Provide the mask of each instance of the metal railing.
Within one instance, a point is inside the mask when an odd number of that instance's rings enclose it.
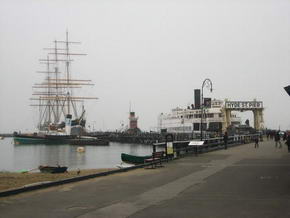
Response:
[[[217,138],[213,138],[205,139],[203,145],[196,146],[192,146],[188,145],[183,147],[178,148],[174,145],[174,152],[177,157],[183,155],[193,153],[197,154],[222,149],[224,149],[225,145],[223,137],[215,137]],[[238,145],[245,144],[253,142],[256,137],[258,137],[262,141],[263,139],[260,134],[252,134],[248,135],[241,135],[229,136],[228,138],[227,147],[229,148]],[[178,142],[172,142],[176,144]],[[182,142],[185,143],[185,141]],[[190,142],[189,140],[188,143]]]

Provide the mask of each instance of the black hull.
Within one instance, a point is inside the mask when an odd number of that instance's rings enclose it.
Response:
[[[58,167],[48,166],[39,166],[39,170],[43,173],[52,173],[54,174],[59,173],[63,173],[67,172],[68,167],[64,167],[56,166]]]
[[[98,139],[72,139],[74,140],[70,140],[70,145],[94,145],[105,146],[109,145],[109,141],[108,140]]]
[[[77,136],[65,135],[46,135],[28,134],[18,134],[13,136],[15,145],[16,144],[69,144],[71,140],[75,139],[76,137]]]

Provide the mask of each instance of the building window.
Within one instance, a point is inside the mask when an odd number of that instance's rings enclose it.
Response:
[[[193,126],[194,131],[199,131],[200,127],[200,123],[194,123]]]

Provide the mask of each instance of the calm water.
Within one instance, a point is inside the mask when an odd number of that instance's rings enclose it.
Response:
[[[77,152],[77,146],[69,145],[14,145],[13,138],[5,138],[4,140],[0,140],[0,171],[17,171],[28,170],[36,168],[40,165],[64,165],[69,167],[69,170],[80,168],[81,169],[113,168],[117,165],[121,163],[121,152],[138,155],[147,155],[152,153],[152,146],[148,145],[132,144],[124,144],[111,142],[109,146],[85,146],[85,152],[81,153]]]

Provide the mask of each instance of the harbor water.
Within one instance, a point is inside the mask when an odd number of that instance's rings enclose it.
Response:
[[[14,145],[13,138],[5,138],[0,141],[0,171],[4,171],[19,172],[19,171],[35,169],[40,165],[50,165],[54,166],[59,165],[64,166],[68,166],[68,170],[81,169],[117,168],[115,167],[121,163],[121,153],[125,153],[137,155],[147,155],[152,153],[152,145],[130,144],[111,142],[109,146],[83,146],[86,150],[83,152],[78,152],[77,149],[80,146],[66,145]]]

